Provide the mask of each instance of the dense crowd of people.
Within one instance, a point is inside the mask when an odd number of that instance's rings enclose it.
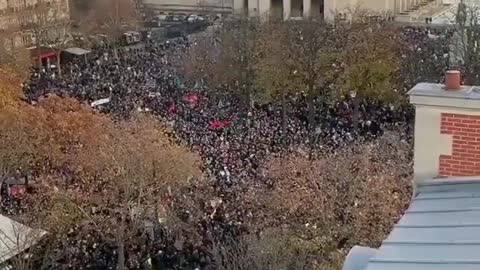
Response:
[[[24,86],[29,101],[34,101],[46,94],[54,94],[73,97],[90,104],[103,99],[105,103],[94,107],[117,116],[126,117],[134,111],[139,111],[156,114],[172,126],[175,133],[204,156],[206,164],[205,169],[226,183],[244,181],[253,177],[262,157],[285,150],[305,150],[313,146],[329,145],[336,147],[355,137],[352,125],[352,105],[351,98],[347,97],[334,103],[319,104],[321,99],[317,100],[318,108],[324,108],[316,113],[315,136],[310,136],[307,123],[305,97],[299,94],[289,98],[286,134],[283,134],[281,106],[275,103],[264,104],[248,108],[241,107],[239,98],[221,89],[208,89],[199,82],[190,82],[177,68],[182,55],[186,53],[189,46],[196,46],[185,38],[179,38],[160,43],[150,43],[140,49],[121,51],[117,60],[111,50],[96,50],[89,57],[89,61],[75,61],[64,66],[64,74],[60,79],[55,71],[41,70],[33,74],[30,82]],[[410,72],[405,79],[412,80],[404,83],[406,90],[420,80],[428,76],[437,78],[426,78],[432,80],[440,80],[448,59],[448,51],[431,40],[447,38],[439,34],[434,36],[432,30],[420,30],[416,28],[406,27],[403,32],[416,56],[421,56],[419,61],[426,63],[415,66],[416,73]],[[411,116],[411,110],[403,106],[366,100],[361,104],[361,111],[359,133],[364,136],[374,137],[382,134],[384,127],[401,125],[407,127]],[[417,74],[420,78],[411,78],[411,74]]]
[[[306,99],[301,94],[291,95],[288,99],[286,120],[282,115],[282,105],[274,102],[244,107],[239,97],[221,89],[211,89],[199,81],[189,81],[178,67],[178,63],[189,47],[196,45],[185,37],[161,42],[148,42],[143,46],[122,49],[116,52],[108,48],[98,48],[88,55],[88,60],[76,59],[63,65],[62,77],[53,69],[38,69],[24,85],[24,92],[29,102],[34,103],[39,99],[50,94],[75,98],[90,105],[95,109],[122,118],[128,117],[135,112],[154,114],[169,126],[173,137],[188,145],[202,156],[204,170],[215,182],[215,186],[225,197],[234,196],[234,189],[244,184],[262,180],[261,165],[265,158],[288,152],[304,155],[314,155],[326,150],[333,151],[337,148],[359,138],[369,140],[382,135],[385,129],[393,129],[409,138],[412,111],[407,105],[387,104],[378,101],[366,100],[361,103],[359,129],[355,129],[352,124],[352,100],[348,96],[336,101],[328,102],[319,98],[316,102],[315,128],[308,128]],[[448,62],[448,52],[444,42],[437,41],[447,39],[445,34],[417,28],[405,27],[402,32],[411,46],[411,50],[419,62],[405,76],[404,91],[421,80],[439,81]],[[197,250],[190,252],[200,258],[193,263],[200,268],[202,259]],[[242,219],[234,214],[228,217],[227,223]],[[176,252],[159,251],[165,258]],[[405,56],[405,61],[411,62],[411,56]],[[232,210],[238,215],[243,215],[242,211]]]

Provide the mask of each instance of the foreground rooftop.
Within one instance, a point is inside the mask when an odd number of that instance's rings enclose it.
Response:
[[[395,226],[390,234],[373,257],[369,261],[366,270],[469,270],[480,270],[480,177],[470,177],[468,178],[459,178],[437,179],[419,183],[417,192],[405,214]]]

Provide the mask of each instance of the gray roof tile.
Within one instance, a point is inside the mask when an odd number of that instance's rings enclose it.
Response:
[[[370,260],[366,270],[480,270],[480,180],[469,180],[436,180],[419,184],[418,193],[412,201],[409,208],[379,249],[376,255]]]

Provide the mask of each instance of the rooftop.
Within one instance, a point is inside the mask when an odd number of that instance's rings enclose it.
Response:
[[[76,47],[72,47],[72,48],[65,49],[64,51],[71,54],[81,56],[79,55],[84,55],[89,53],[92,51]]]
[[[375,256],[370,259],[366,270],[447,270],[480,270],[480,209],[480,177],[469,178],[459,178],[437,179],[419,183],[417,193],[405,214],[395,226],[392,232],[382,244]]]
[[[0,215],[0,264],[8,260],[27,249],[34,245],[46,232],[41,230],[36,230],[24,225],[17,222],[5,216]]]
[[[445,90],[444,84],[423,83],[419,83],[414,88],[409,91],[411,102],[413,104],[432,105],[446,107],[454,107],[472,109],[476,109],[480,108],[480,87],[474,86],[463,86],[458,90]]]

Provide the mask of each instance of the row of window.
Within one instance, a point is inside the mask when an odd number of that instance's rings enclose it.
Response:
[[[0,12],[16,12],[24,10],[30,10],[34,9],[38,7],[40,3],[36,0],[7,0],[6,6],[2,7],[1,6]],[[51,1],[42,1],[44,2],[41,2],[46,4],[46,6],[50,6],[51,5]]]
[[[27,47],[27,48],[35,45],[35,38],[32,32],[24,32],[22,33],[16,33],[10,37],[9,38],[5,37],[0,38],[0,44],[3,48],[8,49],[12,49],[12,45],[15,48],[23,47]]]

